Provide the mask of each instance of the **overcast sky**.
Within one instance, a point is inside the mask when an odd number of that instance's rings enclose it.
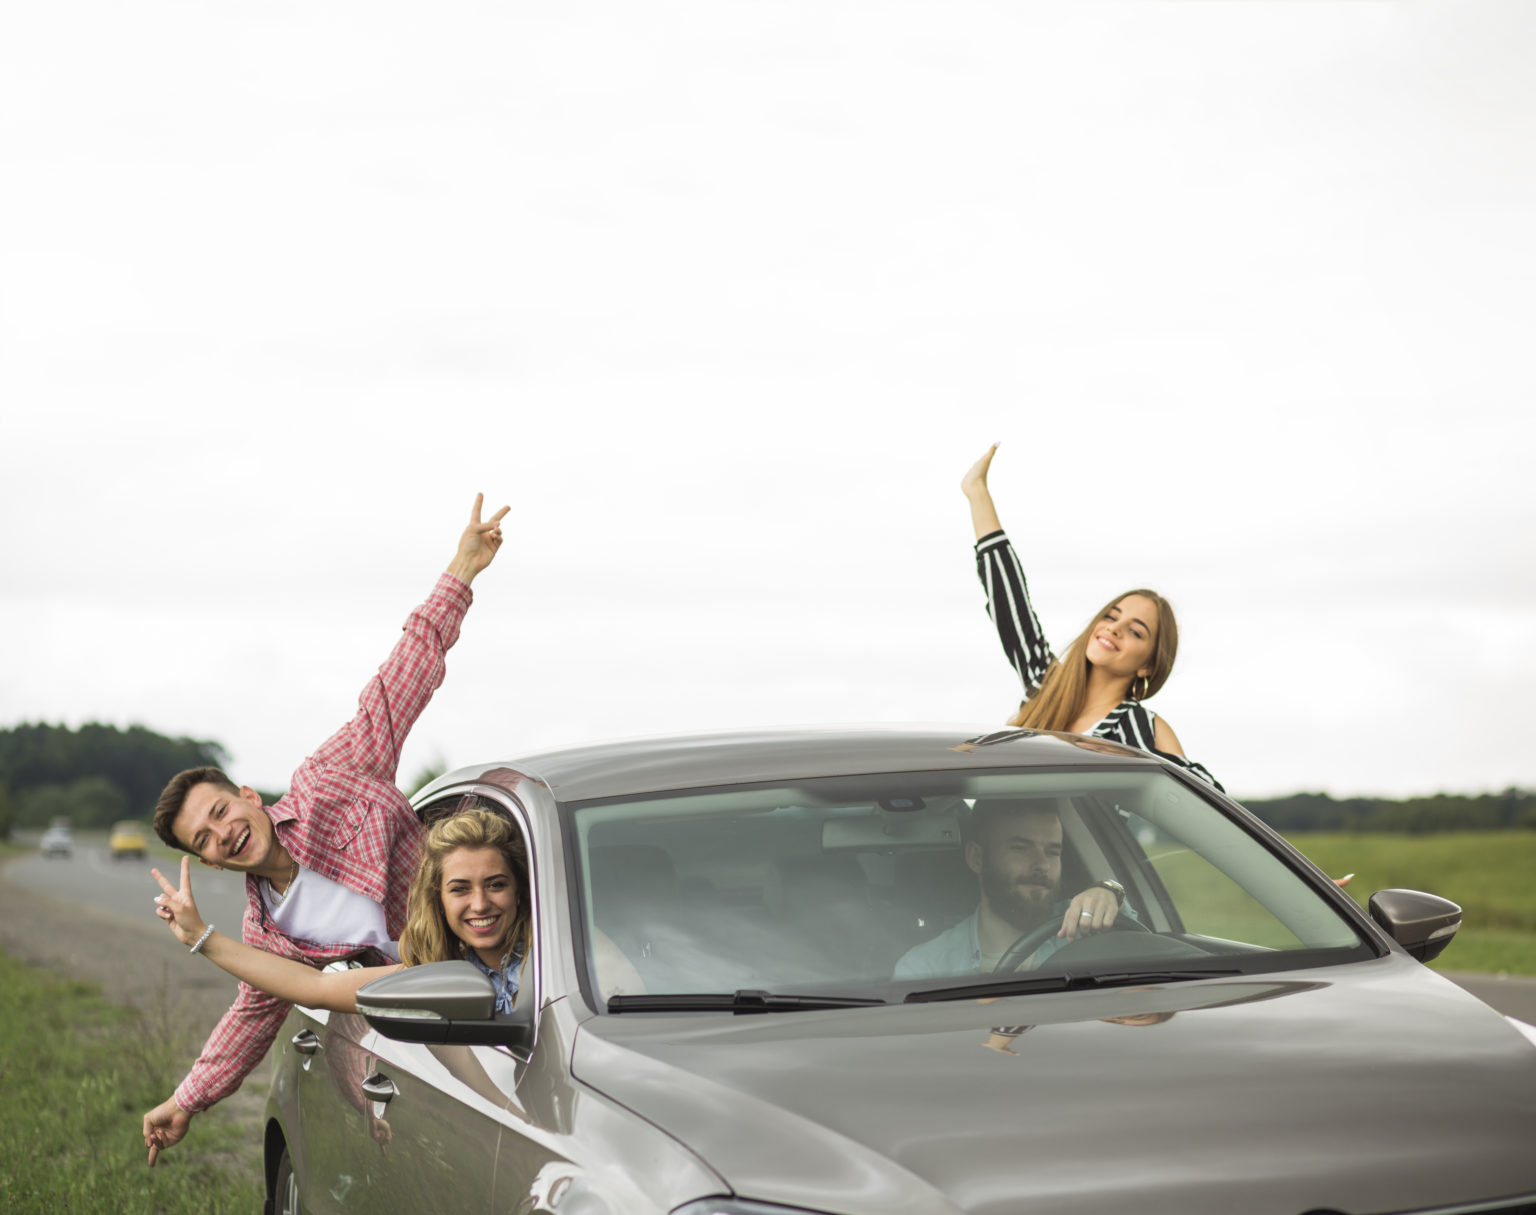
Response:
[[[1156,586],[1179,608],[1180,662],[1154,706],[1238,797],[1306,790],[1394,795],[1536,786],[1527,704],[1536,678],[1536,359],[1536,6],[1519,0],[1032,3],[965,0],[503,4],[56,2],[8,6],[0,20],[0,505],[0,723],[105,721],[222,741],[237,778],[272,789],[338,724],[449,556],[476,490],[512,507],[503,556],[481,580],[445,685],[414,734],[402,768],[469,763],[589,738],[780,723],[883,721],[999,722],[1018,692],[983,611],[959,476],[996,439],[993,487],[1049,634],[1064,646],[1105,598],[1132,585]]]

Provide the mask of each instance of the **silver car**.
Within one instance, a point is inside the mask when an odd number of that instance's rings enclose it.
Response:
[[[56,824],[46,829],[40,839],[39,846],[41,855],[47,858],[59,857],[68,858],[73,854],[73,839],[70,829],[66,826]]]
[[[509,815],[528,840],[537,949],[514,1014],[493,1017],[490,984],[465,961],[405,969],[364,987],[358,1016],[295,1009],[279,1041],[265,1127],[269,1209],[284,1212],[507,1212],[570,1215],[1061,1215],[1128,1210],[1143,1215],[1362,1215],[1536,1211],[1536,1029],[1502,1016],[1422,965],[1450,942],[1461,917],[1455,904],[1420,891],[1377,891],[1366,914],[1284,841],[1234,803],[1155,757],[1103,741],[1056,735],[889,730],[784,732],[684,737],[581,747],[448,773],[414,799],[423,817],[478,803]],[[1065,935],[1061,906],[1088,889],[1120,908],[1112,930]],[[1008,855],[1022,833],[987,828],[1023,813],[1049,825],[1054,851],[1046,864]],[[997,910],[1026,897],[1039,904],[1038,925],[991,954]]]

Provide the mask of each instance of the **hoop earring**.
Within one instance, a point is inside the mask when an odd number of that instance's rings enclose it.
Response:
[[[1135,680],[1133,680],[1131,690],[1132,699],[1139,701],[1147,698],[1150,693],[1150,678],[1144,675],[1139,677],[1141,682],[1141,688],[1138,693]]]

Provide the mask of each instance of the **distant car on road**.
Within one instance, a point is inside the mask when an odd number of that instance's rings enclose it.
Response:
[[[48,828],[41,837],[40,849],[44,857],[60,857],[67,858],[72,855],[73,843],[71,833],[68,827],[55,825]]]
[[[279,1039],[264,1131],[269,1210],[279,1215],[437,1210],[619,1215],[1062,1215],[1133,1209],[1138,1215],[1525,1214],[1536,1210],[1536,1029],[1504,1017],[1423,965],[1453,939],[1461,909],[1428,893],[1381,889],[1365,912],[1289,844],[1237,804],[1158,758],[1101,740],[1020,731],[803,731],[630,741],[550,752],[449,772],[412,799],[424,822],[474,805],[508,817],[526,842],[532,941],[513,1012],[496,1016],[491,981],[465,960],[410,967],[362,987],[356,1016],[294,1009]],[[1068,939],[1050,887],[1065,897],[1099,887],[1123,908],[1111,931]],[[978,900],[983,891],[1020,935],[998,955],[983,954]]]
[[[115,823],[112,827],[109,838],[109,849],[113,859],[126,858],[134,858],[143,859],[147,852],[147,842],[144,826],[136,821],[126,820]]]

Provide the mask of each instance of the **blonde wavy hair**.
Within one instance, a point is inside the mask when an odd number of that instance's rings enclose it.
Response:
[[[1127,591],[1107,602],[1071,644],[1064,655],[1052,663],[1036,693],[1022,704],[1008,725],[1038,730],[1067,731],[1082,712],[1086,701],[1090,666],[1087,657],[1087,646],[1094,630],[1112,608],[1131,595],[1141,596],[1153,602],[1158,610],[1150,674],[1132,680],[1131,693],[1136,700],[1147,700],[1162,687],[1173,667],[1178,647],[1178,630],[1172,606],[1165,598],[1153,591],[1142,588]]]
[[[520,941],[525,957],[530,943],[529,889],[525,842],[518,827],[505,817],[482,808],[470,808],[438,820],[428,831],[422,858],[408,894],[407,919],[400,941],[400,959],[406,967],[464,957],[466,947],[448,928],[442,905],[443,865],[448,856],[461,849],[494,848],[502,854],[517,884],[517,911],[499,943],[504,961]]]

